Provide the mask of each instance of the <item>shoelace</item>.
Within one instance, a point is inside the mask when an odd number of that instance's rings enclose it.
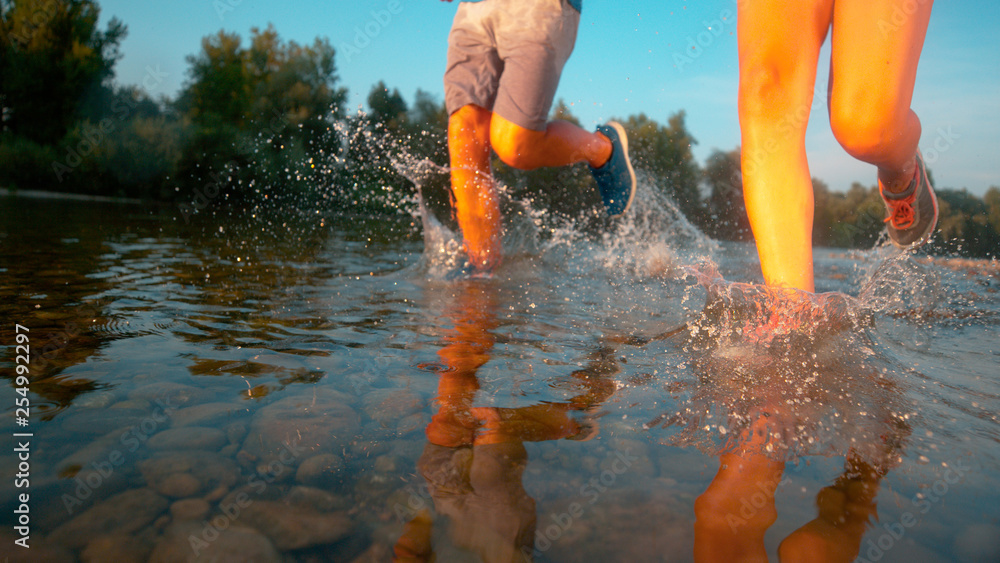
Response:
[[[920,170],[918,166],[913,182],[917,185],[910,196],[900,199],[884,199],[891,209],[890,216],[884,219],[884,222],[889,223],[897,230],[904,230],[910,228],[915,221],[915,213],[913,207],[918,192],[920,188],[920,184],[923,180]]]
[[[891,209],[890,216],[884,219],[884,222],[890,223],[896,230],[904,230],[909,228],[913,225],[915,218],[915,214],[912,205],[915,201],[916,191],[911,196],[900,200],[885,199]]]

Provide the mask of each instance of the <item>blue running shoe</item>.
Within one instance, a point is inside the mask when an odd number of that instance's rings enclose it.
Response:
[[[612,144],[612,153],[607,163],[599,168],[589,167],[596,181],[608,214],[611,218],[623,215],[631,205],[636,189],[636,177],[628,153],[628,141],[624,127],[618,122],[612,121],[597,127],[597,131],[608,137]]]

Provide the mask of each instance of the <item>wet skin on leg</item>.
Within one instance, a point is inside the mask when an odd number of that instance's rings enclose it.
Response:
[[[839,0],[834,4],[829,105],[831,127],[839,142],[849,154],[878,168],[878,177],[887,190],[900,193],[907,188],[916,171],[915,157],[921,132],[920,120],[910,108],[919,60],[932,8],[933,1],[909,2],[902,0]],[[899,13],[908,14],[902,19],[898,18]],[[892,22],[891,28],[886,28],[886,22]]]
[[[448,137],[451,166],[451,179],[455,215],[462,233],[466,250],[473,266],[480,271],[492,271],[501,262],[502,223],[497,194],[490,167],[490,150],[494,150],[503,162],[518,169],[529,170],[541,167],[563,166],[584,161],[595,167],[600,167],[610,159],[612,148],[610,140],[601,133],[589,132],[567,121],[551,121],[543,131],[531,130],[516,124],[484,108],[472,104],[461,107],[449,117]]]
[[[448,136],[454,213],[463,235],[465,249],[474,268],[484,271],[492,271],[501,261],[501,219],[498,199],[490,168],[490,123],[493,113],[476,105],[465,105],[449,117]]]
[[[832,17],[833,1],[803,2],[796,0],[747,0],[740,4],[738,13],[739,81],[739,112],[742,142],[741,160],[745,203],[758,250],[765,283],[814,292],[812,252],[813,193],[805,149],[805,134],[812,105],[818,56]]]
[[[745,0],[739,9],[740,113],[744,194],[766,284],[814,291],[811,236],[813,213],[812,187],[804,145],[805,132],[812,103],[819,50],[832,24],[833,32],[829,103],[831,126],[836,137],[850,155],[877,166],[879,179],[889,191],[903,191],[914,177],[916,149],[920,134],[919,120],[909,108],[917,66],[931,9],[931,1],[906,4],[905,0],[849,0],[810,2],[791,0]],[[900,10],[907,15],[900,24],[894,14]],[[886,21],[894,24],[887,34]]]

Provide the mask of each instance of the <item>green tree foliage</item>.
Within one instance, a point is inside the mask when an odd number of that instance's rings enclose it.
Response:
[[[988,211],[988,222],[995,231],[1000,232],[1000,187],[995,186],[991,186],[984,196],[984,202]]]
[[[111,19],[105,32],[97,28],[99,9],[96,3],[88,0],[12,0],[0,3],[0,28],[3,38],[0,48],[0,102],[3,118],[2,127],[5,132],[39,143],[51,145],[60,141],[79,115],[81,104],[89,92],[99,88],[112,77],[114,65],[120,56],[118,46],[126,34],[126,27],[117,19]]]
[[[381,81],[368,92],[369,114],[344,115],[347,90],[338,86],[334,50],[324,38],[305,45],[282,41],[274,27],[252,28],[248,42],[225,30],[203,39],[200,51],[189,57],[188,79],[176,100],[154,99],[139,87],[113,85],[113,70],[126,29],[114,18],[103,31],[97,28],[99,9],[94,0],[0,0],[0,186],[162,199],[178,199],[186,215],[196,205],[295,194],[295,208],[322,196],[330,209],[396,214],[410,200],[417,183],[426,199],[447,210],[449,188],[446,108],[429,93],[418,90],[411,106],[398,91]],[[718,239],[747,240],[751,237],[743,201],[739,150],[712,152],[701,171],[690,150],[696,141],[686,128],[684,111],[677,111],[663,125],[641,113],[625,119],[633,162],[640,175],[664,191],[692,223]],[[518,171],[493,158],[494,174],[515,200],[528,201],[536,209],[602,224],[600,199],[586,164]],[[815,206],[813,243],[820,246],[869,247],[884,233],[884,206],[876,186],[854,185],[842,193],[813,178]],[[1000,187],[993,186],[981,199],[963,190],[939,189],[940,221],[932,252],[995,257],[1000,246]],[[567,104],[559,100],[550,116],[580,125]]]
[[[216,35],[203,38],[201,54],[186,57],[190,67],[188,72],[190,79],[179,99],[177,105],[193,123],[206,130],[222,127],[243,128],[251,112],[251,90],[247,52],[241,45],[242,40],[238,34],[221,31]]]
[[[381,125],[390,130],[397,131],[406,123],[408,109],[405,101],[397,89],[393,89],[391,93],[382,80],[371,89],[367,100],[370,111],[369,118],[374,122]]]
[[[201,53],[187,58],[190,65],[189,78],[176,104],[177,110],[192,126],[193,131],[183,149],[178,174],[180,181],[196,185],[212,181],[225,171],[228,184],[241,184],[244,188],[233,195],[246,195],[264,185],[308,191],[323,171],[309,157],[336,152],[338,142],[331,128],[331,117],[342,115],[347,89],[336,87],[337,77],[333,49],[326,39],[318,39],[311,45],[283,42],[273,27],[263,30],[252,28],[249,46],[244,46],[239,35],[222,31],[203,39]]]
[[[1000,249],[1000,233],[991,222],[991,210],[987,198],[979,199],[964,190],[940,189],[937,192],[940,210],[940,214],[934,250],[940,253],[951,253],[975,256],[997,256]],[[988,198],[996,199],[996,194],[986,193]]]
[[[829,186],[824,181],[812,177],[811,181],[813,189],[814,203],[814,214],[812,236],[813,244],[819,246],[830,246],[830,233],[834,220],[831,210],[831,198],[836,197],[830,190]]]
[[[51,164],[47,174],[58,181],[57,189],[66,189],[71,186],[77,192],[98,195],[111,195],[149,199],[169,199],[173,194],[167,178],[175,171],[180,155],[180,149],[185,133],[181,125],[173,116],[163,112],[160,104],[154,101],[142,90],[136,87],[108,88],[104,96],[108,103],[98,112],[96,107],[91,115],[76,122],[60,144],[60,154]]]
[[[821,192],[822,196],[815,205],[816,210],[814,224],[814,244],[822,246],[847,247],[870,247],[877,241],[884,228],[885,207],[876,187],[867,187],[855,182],[846,193]]]
[[[124,147],[133,145],[138,138],[130,120],[140,117],[151,118],[160,114],[160,106],[138,90],[112,87],[113,68],[119,57],[118,45],[126,33],[125,25],[113,18],[103,32],[97,28],[99,9],[95,2],[75,0],[15,0],[1,3],[3,41],[0,45],[0,105],[2,109],[0,148],[4,164],[0,169],[0,184],[13,187],[121,195],[163,195],[150,191],[153,176],[164,177],[173,161],[142,162],[125,156]],[[161,135],[131,152],[136,156],[162,156],[158,149],[169,146]]]
[[[415,93],[414,103],[407,117],[407,122],[410,133],[410,147],[418,154],[423,155],[440,166],[446,166],[449,161],[447,142],[448,114],[443,102],[438,103],[432,94],[419,89]]]
[[[414,183],[407,180],[399,168],[399,163],[407,160],[411,152],[409,140],[408,107],[398,89],[390,89],[382,80],[370,90],[368,98],[369,112],[356,115],[345,122],[348,135],[346,146],[340,156],[343,165],[331,179],[334,195],[339,208],[365,212],[382,213],[397,212],[400,208],[400,200],[410,195],[414,189]]]
[[[663,126],[641,113],[637,116],[631,116],[623,123],[629,134],[629,140],[633,163],[636,169],[646,171],[666,190],[667,194],[687,217],[697,224],[702,223],[704,216],[704,209],[698,186],[700,177],[700,171],[692,155],[691,148],[697,142],[685,127],[685,112],[681,110],[668,117],[668,126]]]
[[[740,161],[739,149],[727,152],[715,150],[707,159],[703,173],[704,180],[710,190],[706,206],[707,222],[703,223],[708,234],[714,237],[735,240],[751,240],[752,236],[744,202]]]
[[[444,135],[447,130],[449,117],[444,102],[438,103],[431,93],[418,89],[415,94],[415,100],[408,121],[428,127]]]

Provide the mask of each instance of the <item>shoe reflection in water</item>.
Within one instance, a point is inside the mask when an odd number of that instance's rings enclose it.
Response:
[[[737,449],[720,456],[720,469],[710,485],[695,502],[695,560],[708,562],[723,561],[768,561],[764,540],[765,532],[776,519],[775,492],[782,479],[785,464],[759,452],[768,430],[760,428],[752,428]],[[781,542],[778,552],[780,562],[851,562],[857,557],[862,536],[876,515],[875,499],[880,482],[886,471],[849,455],[844,472],[833,484],[822,489],[816,497],[818,516],[795,531]]]
[[[766,531],[776,519],[775,494],[783,478],[785,463],[784,458],[767,452],[783,434],[782,428],[795,418],[795,413],[778,410],[760,415],[720,456],[720,469],[707,489],[695,501],[695,560],[701,562],[768,561],[764,540]],[[877,517],[875,501],[882,478],[899,460],[901,443],[908,430],[904,425],[887,423],[880,444],[863,456],[853,449],[846,454],[844,471],[831,485],[821,489],[816,498],[817,517],[794,531],[779,544],[778,559],[783,562],[848,562],[856,560],[864,532]]]
[[[844,472],[816,495],[817,516],[784,538],[778,548],[779,561],[848,562],[856,559],[864,533],[876,516],[876,497],[883,476],[900,462],[904,444],[911,431],[907,420],[912,409],[891,371],[894,367],[871,356],[867,317],[844,295],[824,294],[788,301],[779,293],[744,284],[727,284],[711,270],[702,280],[708,291],[706,306],[685,346],[697,351],[690,363],[696,376],[689,385],[690,400],[664,424],[681,427],[670,443],[677,445],[708,443],[721,462],[716,476],[695,502],[695,560],[700,562],[769,561],[764,535],[777,518],[775,499],[789,460],[812,456],[844,455]]]
[[[452,541],[457,546],[474,552],[484,561],[529,561],[534,548],[536,517],[535,501],[523,490],[522,476],[528,460],[523,442],[565,439],[586,440],[597,434],[596,420],[588,420],[586,415],[611,395],[615,388],[609,376],[618,370],[609,354],[599,354],[588,367],[572,374],[585,392],[564,403],[548,403],[516,408],[474,407],[479,384],[476,371],[489,361],[497,326],[498,288],[491,280],[465,280],[452,287],[454,293],[445,316],[453,327],[444,339],[444,347],[438,352],[443,364],[438,385],[437,410],[426,430],[428,442],[417,466],[421,474],[427,480],[436,511],[448,517]],[[433,559],[430,515],[425,512],[408,522],[394,549],[395,561],[429,561]],[[579,421],[573,417],[573,412],[585,413]]]

